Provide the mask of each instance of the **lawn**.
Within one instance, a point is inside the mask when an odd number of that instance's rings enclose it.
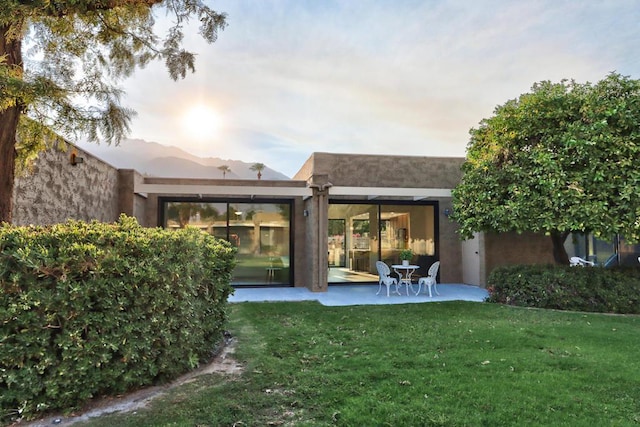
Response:
[[[485,303],[453,302],[376,306],[326,307],[314,302],[284,303],[245,303],[231,305],[229,330],[237,341],[235,357],[244,365],[244,372],[237,376],[208,375],[172,391],[152,403],[149,408],[132,414],[105,416],[82,425],[99,426],[330,426],[627,426],[640,424],[640,317],[574,313],[517,308]]]

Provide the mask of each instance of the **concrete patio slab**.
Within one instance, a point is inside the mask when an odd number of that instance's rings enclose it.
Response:
[[[273,288],[237,288],[233,295],[229,297],[229,303],[280,301],[311,301],[315,300],[326,306],[374,305],[437,302],[458,300],[467,301],[482,302],[488,297],[488,293],[485,289],[475,286],[460,284],[437,284],[440,295],[434,293],[432,298],[423,292],[419,296],[412,293],[407,295],[405,287],[400,289],[401,296],[392,291],[389,297],[386,296],[386,290],[385,286],[377,296],[378,285],[339,285],[329,286],[328,291],[315,293],[305,288],[287,287]],[[414,290],[417,291],[417,285],[414,285]]]

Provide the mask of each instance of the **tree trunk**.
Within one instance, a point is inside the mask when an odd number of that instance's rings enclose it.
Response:
[[[12,107],[8,109],[0,112],[0,222],[6,222],[11,223],[13,210],[13,190],[15,178],[15,135],[19,114],[18,107]]]
[[[23,107],[19,101],[15,105],[0,111],[0,222],[11,222],[13,210],[13,190],[15,178],[15,163],[16,153],[15,149],[16,141],[16,135],[18,123]],[[21,39],[7,39],[8,26],[0,26],[0,57],[4,57],[7,61],[4,65],[10,67],[14,73],[17,72],[16,78],[21,78],[23,68],[21,46]]]
[[[553,253],[554,259],[557,264],[569,265],[569,258],[565,248],[564,243],[569,234],[568,232],[551,232],[551,238],[553,245]]]

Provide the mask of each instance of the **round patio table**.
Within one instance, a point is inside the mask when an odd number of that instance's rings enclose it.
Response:
[[[417,265],[408,264],[410,265],[397,264],[391,265],[391,266],[399,277],[399,281],[400,285],[404,284],[407,289],[407,295],[409,295],[409,288],[411,288],[411,291],[414,292],[412,286],[411,275],[420,267]]]

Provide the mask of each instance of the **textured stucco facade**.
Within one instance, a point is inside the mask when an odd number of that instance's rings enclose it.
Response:
[[[13,224],[24,225],[32,224],[45,225],[63,222],[69,219],[75,219],[88,221],[95,220],[106,222],[112,222],[118,218],[120,211],[118,203],[119,195],[119,174],[116,168],[69,144],[64,144],[42,152],[35,161],[31,171],[16,179],[14,191]],[[71,164],[70,156],[74,150],[83,161],[75,165]]]
[[[386,187],[454,188],[460,181],[462,176],[461,168],[464,158],[445,157],[345,154],[331,153],[313,153],[292,179],[297,180],[307,180],[313,175],[327,174],[330,184],[337,186]]]
[[[147,222],[146,210],[147,208],[147,199],[146,195],[140,194],[135,192],[135,185],[143,181],[144,177],[135,170],[127,169],[122,169],[118,171],[118,200],[119,212],[136,218],[139,224],[146,226],[155,226],[155,223],[151,223]]]

